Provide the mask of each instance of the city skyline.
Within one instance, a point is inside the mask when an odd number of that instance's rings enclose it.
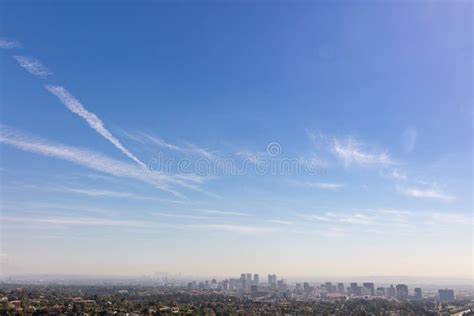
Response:
[[[406,284],[391,285],[385,288],[366,281],[361,287],[355,282],[345,289],[343,283],[337,283],[337,287],[330,282],[320,284],[298,283],[292,286],[279,281],[277,287],[270,279],[274,277],[269,275],[270,284],[253,284],[249,287],[245,286],[247,275],[243,274],[241,278],[220,280],[213,279],[202,282],[189,282],[184,285],[175,283],[166,279],[150,284],[101,283],[100,285],[88,284],[49,283],[47,287],[40,284],[9,283],[0,284],[0,311],[56,313],[60,312],[79,313],[117,313],[132,312],[136,314],[177,314],[182,313],[196,315],[200,314],[210,315],[231,313],[248,314],[281,314],[279,313],[309,315],[314,313],[323,314],[336,311],[339,315],[347,315],[369,313],[374,314],[387,313],[397,315],[407,314],[422,315],[472,315],[474,308],[472,302],[472,288],[459,290],[455,295],[455,290],[446,288],[438,289],[416,287],[411,292]]]
[[[335,4],[327,2],[302,3],[190,3],[146,2],[133,6],[126,0],[114,5],[23,1],[18,3],[6,1],[1,4],[0,52],[1,56],[0,181],[0,276],[31,274],[144,275],[159,271],[199,276],[241,275],[242,271],[257,271],[264,280],[266,271],[288,277],[328,277],[397,276],[472,279],[472,223],[473,172],[472,35],[464,30],[471,29],[472,6],[470,2]]]
[[[151,275],[143,275],[139,277],[124,278],[114,277],[49,275],[37,276],[10,276],[1,280],[4,286],[18,285],[35,286],[47,285],[86,286],[94,287],[99,285],[110,286],[141,286],[153,288],[168,287],[173,289],[186,288],[190,290],[197,290],[210,291],[216,293],[221,292],[236,296],[245,296],[252,292],[265,292],[264,296],[278,293],[291,296],[296,295],[322,299],[359,298],[381,297],[394,298],[401,300],[415,300],[427,297],[433,299],[433,293],[437,292],[440,300],[451,297],[447,300],[455,300],[454,295],[455,290],[459,291],[465,299],[473,294],[471,283],[446,284],[431,282],[425,284],[419,280],[412,283],[406,279],[379,279],[375,277],[368,277],[357,279],[335,279],[329,278],[324,281],[311,279],[290,280],[272,273],[260,278],[260,273],[242,273],[238,276],[199,278],[195,279],[189,276],[175,275],[164,272],[157,272]]]

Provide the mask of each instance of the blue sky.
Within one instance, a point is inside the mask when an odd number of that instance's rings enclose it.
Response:
[[[63,273],[140,274],[164,271],[198,275],[227,275],[250,271],[291,276],[324,276],[393,275],[467,277],[472,276],[472,96],[472,4],[468,2],[287,2],[144,2],[60,3],[52,1],[2,2],[0,41],[1,69],[1,273]],[[221,170],[222,162],[233,170]]]

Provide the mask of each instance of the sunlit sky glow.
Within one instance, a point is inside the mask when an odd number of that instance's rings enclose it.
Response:
[[[136,275],[163,271],[193,275],[235,275],[241,272],[274,273],[284,276],[336,276],[391,275],[457,277],[472,277],[472,142],[473,111],[472,48],[472,3],[467,1],[309,2],[113,2],[5,1],[1,3],[0,55],[1,227],[0,262],[1,274],[56,273]]]

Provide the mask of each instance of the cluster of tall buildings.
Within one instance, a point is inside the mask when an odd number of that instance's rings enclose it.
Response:
[[[278,280],[276,275],[274,274],[268,274],[268,286],[272,289],[276,289],[279,291],[286,291],[288,290],[288,286],[285,281],[286,280],[282,279]]]
[[[270,292],[275,291],[281,292],[291,296],[319,297],[324,298],[330,295],[335,296],[341,295],[358,297],[381,297],[396,298],[400,300],[413,299],[423,299],[421,288],[414,288],[412,295],[407,285],[403,284],[391,285],[388,287],[376,287],[373,282],[364,282],[360,284],[356,282],[351,282],[347,288],[344,283],[337,283],[327,282],[317,285],[312,285],[308,282],[300,283],[296,283],[294,287],[289,287],[285,280],[281,279],[279,280],[275,274],[268,274],[267,283],[260,283],[260,279],[259,274],[242,273],[239,278],[231,278],[218,282],[215,280],[196,283],[192,282],[188,283],[188,289],[209,289],[221,291],[263,292],[268,291]],[[440,289],[438,292],[440,301],[449,301],[454,300],[454,291],[449,289]]]
[[[356,282],[351,282],[347,288],[345,287],[344,283],[333,284],[332,282],[328,282],[321,284],[318,288],[312,287],[307,283],[304,283],[302,288],[300,284],[296,284],[295,291],[298,294],[325,296],[328,294],[344,294],[356,296],[378,296],[391,297],[401,299],[405,299],[409,298],[408,286],[404,284],[399,284],[394,287],[393,285],[387,288],[381,287],[376,288],[374,283],[370,282],[365,282],[360,285]],[[422,295],[421,288],[415,288],[413,298],[421,299]]]
[[[252,287],[257,287],[259,284],[259,274],[254,274],[252,280],[252,274],[250,273],[242,273],[240,279],[240,284],[239,288],[242,290],[247,290],[247,291],[252,289]]]
[[[285,280],[278,280],[276,274],[268,274],[268,283],[262,285],[260,282],[260,278],[259,274],[246,273],[242,273],[239,278],[229,278],[217,283],[214,278],[211,282],[207,281],[201,282],[198,283],[194,281],[188,283],[188,289],[215,289],[225,291],[234,291],[238,290],[245,291],[251,291],[255,292],[260,288],[265,288],[274,289],[280,291],[285,291],[289,288],[286,284]]]

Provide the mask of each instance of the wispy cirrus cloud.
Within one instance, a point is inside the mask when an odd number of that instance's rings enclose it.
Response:
[[[397,188],[399,192],[407,196],[413,197],[416,198],[421,198],[436,199],[444,201],[449,201],[454,200],[454,197],[438,189],[432,188],[427,188],[429,189],[424,188],[408,187],[400,187],[400,186]]]
[[[337,190],[344,187],[346,185],[345,184],[329,182],[321,182],[307,181],[303,181],[289,180],[289,183],[299,187],[309,188],[312,189],[333,190]]]
[[[59,187],[54,190],[65,192],[68,192],[78,194],[89,196],[98,197],[126,198],[142,200],[161,201],[161,199],[139,195],[133,193],[108,190],[100,189],[87,189],[83,188],[65,187]]]
[[[147,166],[135,156],[127,149],[121,144],[119,140],[110,133],[105,127],[103,123],[94,113],[90,112],[62,86],[45,85],[46,89],[54,95],[72,112],[76,114],[82,118],[87,122],[89,126],[102,136],[139,165],[144,168]]]
[[[19,56],[17,55],[12,57],[17,61],[19,65],[30,73],[38,77],[43,78],[50,76],[52,73],[49,69],[42,64],[38,59],[31,57],[24,56]]]
[[[399,229],[408,229],[412,230],[416,229],[418,224],[422,223],[442,225],[449,224],[462,226],[471,224],[474,219],[469,213],[456,211],[425,210],[421,209],[416,210],[396,209],[388,209],[363,209],[348,211],[341,213],[328,212],[324,213],[310,214],[306,213],[302,214],[296,214],[296,216],[303,219],[331,224],[342,223],[367,225],[385,227],[391,227]]]
[[[185,145],[185,151],[189,152],[189,153],[204,157],[210,160],[215,160],[217,157],[217,155],[212,151],[210,149],[201,147],[196,145],[192,143],[187,142]]]
[[[397,169],[393,169],[388,172],[382,174],[385,175],[383,176],[396,180],[407,180],[408,177],[407,176],[405,173]]]
[[[206,225],[193,225],[190,227],[201,229],[208,231],[222,231],[238,233],[243,234],[266,233],[275,232],[277,229],[273,227],[261,226],[242,225],[232,224],[208,224]]]
[[[103,123],[94,113],[90,112],[73,96],[62,86],[52,85],[46,85],[45,88],[54,95],[71,111],[84,119],[89,125],[93,129],[110,142],[117,148],[142,167],[145,169],[146,165],[121,144],[119,140],[114,136],[112,135],[110,131],[106,129]],[[19,64],[22,67],[32,74],[36,76],[44,78],[52,74],[40,61],[32,57],[20,56],[18,55],[13,57]]]
[[[162,197],[144,195],[136,193],[138,186],[134,186],[135,189],[131,191],[118,191],[101,188],[88,187],[80,186],[78,187],[71,183],[63,186],[55,185],[51,185],[51,183],[41,184],[36,184],[26,183],[20,186],[21,188],[45,191],[60,192],[84,195],[94,197],[117,198],[121,198],[162,202],[170,204],[191,204],[195,205],[203,202],[195,201],[192,202],[184,199],[173,199]],[[126,179],[103,175],[95,174],[86,174],[85,178],[104,180],[108,182],[113,181],[114,185],[119,182],[123,188],[131,183]]]
[[[317,149],[321,150],[331,146],[331,142],[332,142],[328,136],[324,134],[320,131],[316,131],[308,129],[305,129],[306,134],[311,142],[316,148]]]
[[[313,146],[322,153],[329,154],[338,158],[346,167],[353,166],[353,165],[366,167],[373,166],[383,167],[398,164],[390,155],[387,151],[381,151],[381,150],[368,145],[362,141],[351,136],[343,138],[324,134],[319,131],[314,131],[306,129],[306,133]]]
[[[83,217],[45,217],[37,218],[15,217],[4,216],[0,218],[1,220],[7,222],[30,223],[42,224],[57,225],[63,225],[67,226],[71,225],[90,226],[108,226],[131,227],[146,227],[151,225],[145,221],[127,220],[121,220],[105,218]]]
[[[23,150],[72,162],[100,172],[119,177],[135,179],[136,180],[147,183],[165,191],[172,193],[178,196],[182,196],[175,188],[182,187],[197,190],[196,184],[204,182],[205,178],[192,174],[182,174],[172,175],[140,168],[134,165],[116,160],[95,152],[88,150],[65,145],[44,140],[18,131],[4,125],[0,125],[0,143],[6,144]]]
[[[270,219],[272,220],[265,220],[266,223],[276,224],[283,225],[292,225],[293,223],[292,221],[282,220],[274,219]]]
[[[157,216],[170,218],[185,219],[192,219],[207,220],[211,219],[209,217],[192,215],[190,214],[169,213],[158,212],[152,213]]]
[[[194,211],[199,212],[207,214],[220,215],[239,216],[250,216],[249,214],[240,212],[231,211],[227,211],[210,209],[200,209]]]
[[[241,150],[236,153],[237,156],[253,164],[264,163],[266,159],[268,156],[268,154],[263,152],[252,152],[248,150]]]
[[[396,209],[376,209],[370,211],[380,214],[385,214],[398,218],[406,218],[414,215],[414,212],[410,210]]]
[[[344,185],[342,184],[336,183],[319,182],[314,184],[317,188],[324,189],[328,189],[332,190],[337,189],[344,187]]]
[[[371,152],[364,150],[364,146],[360,142],[355,140],[356,139],[350,138],[344,142],[339,140],[335,138],[333,144],[332,150],[335,155],[347,166],[354,165],[364,166],[377,165],[393,165],[397,163],[392,159],[388,153],[384,152]]]
[[[20,44],[16,41],[7,40],[3,39],[0,39],[0,48],[3,49],[11,49],[15,48],[20,47]]]
[[[347,214],[340,214],[327,212],[322,214],[297,214],[297,216],[308,220],[312,220],[324,222],[334,222],[352,224],[356,224],[367,225],[373,223],[373,217],[361,213]]]
[[[177,151],[182,151],[184,150],[180,147],[176,145],[171,144],[160,138],[155,136],[150,135],[145,133],[141,133],[141,135],[143,135],[145,139],[153,144],[158,146],[164,148]],[[139,138],[135,136],[135,139],[141,139]]]
[[[103,215],[112,216],[117,214],[117,209],[99,208],[95,206],[91,205],[87,205],[74,203],[75,204],[67,203],[62,204],[54,203],[37,202],[27,201],[29,202],[15,200],[17,201],[3,201],[0,205],[0,210],[4,212],[13,211],[17,214],[22,212],[38,214],[53,213],[65,214],[66,213],[72,213],[76,214],[83,213],[94,213]]]
[[[278,230],[273,227],[237,224],[185,224],[173,225],[169,223],[159,223],[148,220],[124,219],[118,219],[106,217],[87,217],[65,216],[28,217],[12,216],[0,216],[0,220],[5,223],[33,224],[37,227],[46,226],[97,226],[102,227],[133,228],[140,229],[161,228],[165,227],[175,229],[196,230],[208,233],[216,231],[223,231],[228,233],[247,234],[271,233]],[[165,217],[198,219],[194,217],[185,217],[178,214],[161,214]],[[153,232],[153,230],[148,231],[146,229],[145,232]]]
[[[159,137],[144,132],[132,133],[124,131],[121,131],[124,135],[131,139],[140,143],[146,143],[166,149],[188,155],[200,156],[210,160],[215,160],[218,156],[216,152],[209,149],[201,147],[195,144],[189,142],[185,142],[182,144],[173,144]]]

